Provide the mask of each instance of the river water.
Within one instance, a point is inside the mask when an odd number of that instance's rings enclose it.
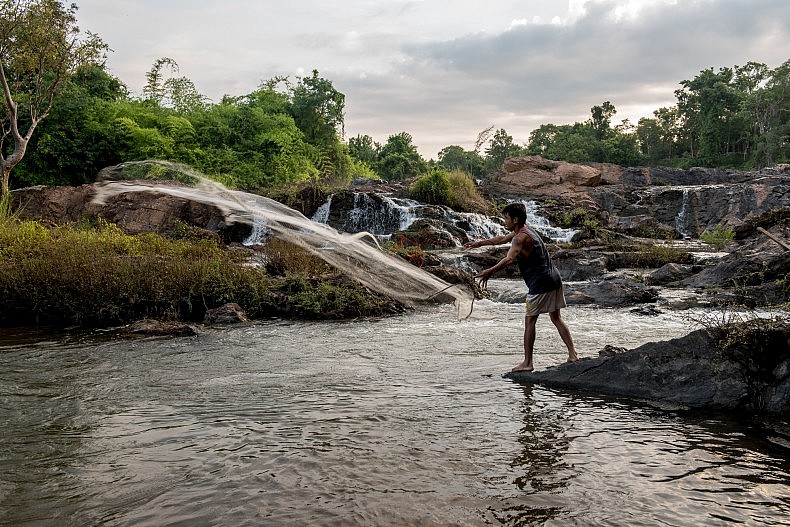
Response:
[[[787,525],[790,520],[790,451],[763,422],[741,416],[686,411],[631,401],[518,385],[500,376],[521,360],[522,305],[485,300],[477,302],[470,320],[456,321],[451,305],[432,306],[391,318],[342,322],[294,322],[275,320],[228,328],[205,328],[197,337],[124,339],[99,333],[35,333],[7,330],[0,332],[0,526],[50,526],[471,525]],[[563,311],[582,356],[596,356],[605,344],[628,347],[687,334],[701,312],[663,310],[656,316],[638,316],[628,310],[573,306]],[[564,361],[567,354],[548,318],[539,320],[535,364],[540,369]]]

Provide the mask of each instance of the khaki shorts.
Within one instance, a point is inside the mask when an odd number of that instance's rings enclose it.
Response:
[[[527,293],[525,305],[527,316],[535,316],[544,313],[549,313],[560,309],[566,307],[566,303],[562,285],[558,289],[545,293],[531,295]]]

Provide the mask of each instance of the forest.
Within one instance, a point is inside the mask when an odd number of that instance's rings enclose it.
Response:
[[[504,128],[481,130],[472,149],[449,144],[432,160],[422,158],[407,131],[389,136],[382,145],[368,135],[344,137],[345,96],[315,70],[305,77],[278,77],[265,81],[251,93],[225,97],[216,103],[201,95],[192,81],[179,75],[177,62],[167,56],[156,61],[148,72],[142,96],[132,96],[123,81],[109,74],[105,66],[107,47],[97,35],[80,36],[76,23],[76,6],[66,7],[56,0],[2,0],[0,50],[4,94],[0,146],[4,190],[33,185],[77,185],[94,181],[99,169],[122,162],[154,158],[184,163],[230,187],[255,192],[297,183],[342,185],[357,177],[401,181],[436,170],[459,170],[475,178],[497,170],[506,157],[532,155],[572,162],[607,162],[625,166],[722,167],[738,169],[756,169],[790,161],[790,60],[774,68],[756,61],[739,66],[702,69],[695,78],[679,81],[675,105],[654,110],[653,117],[612,125],[617,108],[609,100],[591,108],[589,120],[569,124],[543,124],[532,132],[527,144],[516,144]],[[46,27],[54,27],[56,38],[45,38]]]

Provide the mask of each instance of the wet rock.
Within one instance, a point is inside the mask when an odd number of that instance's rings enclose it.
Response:
[[[197,330],[191,325],[182,322],[174,321],[164,321],[149,319],[144,319],[135,322],[124,328],[123,332],[129,334],[151,336],[165,336],[180,337],[193,336],[198,334]]]
[[[537,384],[698,408],[721,409],[738,409],[788,414],[790,407],[790,325],[785,324],[766,330],[740,329],[742,345],[723,350],[711,331],[704,329],[694,331],[685,336],[667,341],[648,343],[629,351],[605,348],[600,357],[552,367],[542,371],[506,373],[504,376],[522,384]]]
[[[238,323],[249,322],[249,319],[246,313],[240,305],[236,303],[229,303],[222,306],[207,311],[204,319],[204,323],[209,324],[234,324]]]
[[[635,304],[656,302],[659,296],[658,290],[627,278],[612,278],[593,282],[565,284],[567,304],[595,303],[597,305],[608,307],[621,307]]]

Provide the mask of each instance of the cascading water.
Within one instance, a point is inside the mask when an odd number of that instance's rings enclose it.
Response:
[[[525,206],[527,214],[527,224],[533,227],[542,235],[556,242],[570,242],[577,230],[552,226],[546,218],[538,214],[538,204],[534,201],[521,201]]]
[[[688,221],[689,219],[689,188],[683,188],[681,206],[675,220],[675,227],[676,231],[685,237],[689,237]]]
[[[406,229],[419,218],[424,210],[428,208],[435,210],[436,206],[429,206],[414,200],[393,198],[379,195],[377,200],[364,191],[354,194],[354,208],[346,213],[344,221],[338,228],[342,231],[351,233],[366,231],[378,236],[389,236],[397,231]],[[446,207],[438,207],[444,210],[444,221],[464,231],[470,239],[488,238],[505,234],[507,229],[484,214],[456,212]],[[538,213],[538,204],[533,201],[523,201],[527,212],[527,223],[534,227],[544,236],[556,242],[569,242],[577,231],[552,226],[547,219]],[[332,205],[331,195],[312,217],[314,222],[328,223]]]

